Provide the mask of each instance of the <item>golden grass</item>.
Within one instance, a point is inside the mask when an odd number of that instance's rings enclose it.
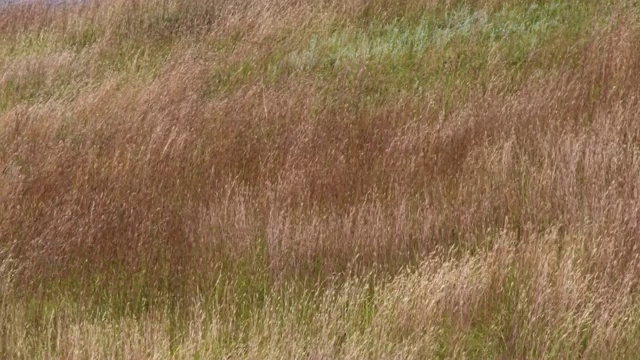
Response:
[[[640,21],[637,5],[622,0],[607,4],[560,1],[357,1],[115,0],[69,6],[23,5],[0,8],[0,358],[418,358],[632,358],[640,351],[638,285],[640,275],[638,186],[640,182]]]

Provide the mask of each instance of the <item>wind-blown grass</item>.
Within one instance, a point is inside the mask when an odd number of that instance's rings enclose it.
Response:
[[[633,358],[638,351],[638,218],[640,77],[640,22],[637,5],[621,0],[610,3],[563,1],[358,1],[121,0],[64,5],[22,4],[0,9],[0,329],[0,358],[33,358]]]

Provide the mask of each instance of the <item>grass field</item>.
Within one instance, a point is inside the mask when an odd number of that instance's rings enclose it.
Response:
[[[0,7],[0,359],[635,359],[640,353],[640,6],[636,1],[502,0],[108,0],[64,5],[29,3]]]

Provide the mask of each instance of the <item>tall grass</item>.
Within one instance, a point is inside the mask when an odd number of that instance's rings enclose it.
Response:
[[[542,1],[361,1],[115,0],[53,6],[37,2],[0,8],[0,330],[0,357],[5,358],[572,358],[634,358],[640,349],[639,257],[640,111],[640,14],[634,2]]]

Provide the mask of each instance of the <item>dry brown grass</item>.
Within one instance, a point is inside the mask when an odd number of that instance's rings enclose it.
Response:
[[[630,3],[568,5],[561,1],[546,1],[535,7],[524,1],[406,1],[260,1],[104,1],[76,6],[21,5],[0,10],[0,298],[0,355],[4,358],[197,358],[633,358],[640,348],[638,311],[640,143],[640,20],[637,6]],[[428,50],[419,53],[420,30],[431,25]],[[411,46],[393,32],[408,30]],[[504,22],[522,27],[492,28]]]

